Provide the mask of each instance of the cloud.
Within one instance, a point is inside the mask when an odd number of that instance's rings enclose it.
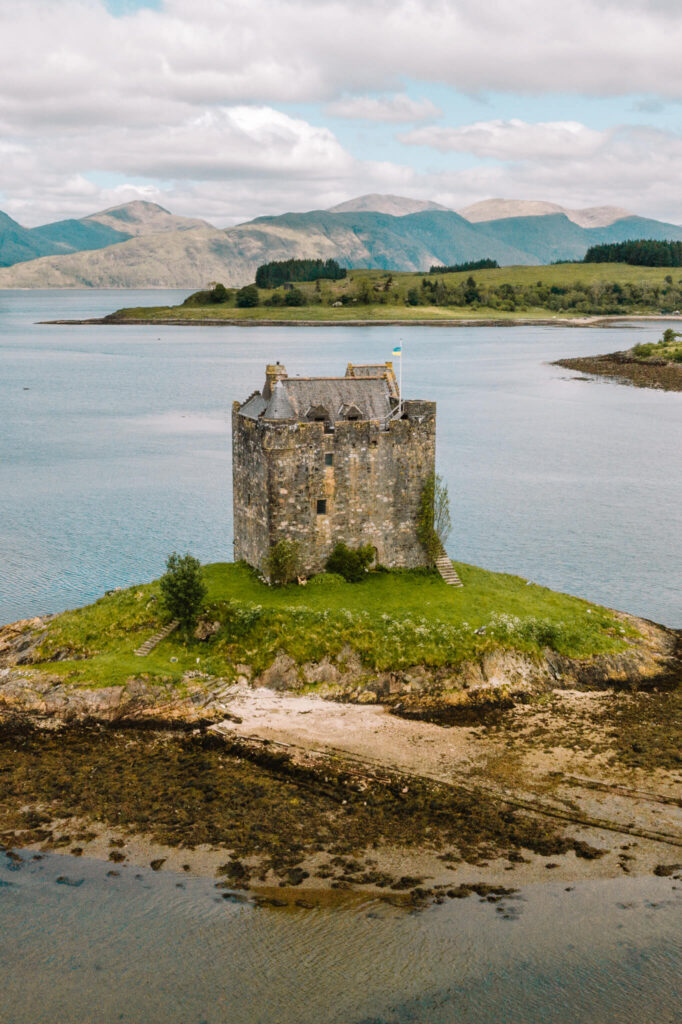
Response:
[[[391,123],[407,123],[434,119],[442,116],[442,111],[428,99],[414,100],[404,93],[399,93],[391,96],[375,97],[363,96],[345,97],[326,106],[326,112],[333,117]]]
[[[162,9],[141,9],[115,17],[100,0],[24,0],[19,4],[1,3],[0,120],[13,125],[106,124],[174,120],[183,107],[229,106],[244,103],[322,102],[342,103],[344,98],[400,90],[407,79],[440,83],[471,93],[498,90],[541,95],[552,93],[615,96],[641,93],[654,97],[682,98],[682,17],[678,4],[600,0],[565,0],[561,10],[543,0],[480,4],[480,0],[335,0],[231,0],[167,0]]]
[[[517,94],[644,97],[646,104],[682,99],[682,15],[677,2],[665,0],[566,0],[560,9],[544,0],[517,0],[514,5],[476,0],[226,0],[165,0],[160,4],[112,3],[116,17],[102,0],[0,0],[0,136],[0,206],[26,223],[85,213],[116,202],[116,196],[145,194],[178,212],[226,223],[263,213],[328,206],[368,190],[428,196],[452,207],[496,193],[572,204],[612,202],[678,219],[671,198],[678,196],[679,138],[644,128],[597,131],[573,121],[490,120],[462,126],[416,124],[440,114],[429,100],[408,96],[405,83],[411,80],[478,94],[497,89]],[[332,116],[416,126],[402,135],[406,165],[418,146],[466,154],[485,163],[459,171],[424,173],[402,164],[357,160],[328,128],[277,109],[286,103],[320,104]],[[97,186],[103,172],[117,184]]]
[[[583,157],[588,157],[598,151],[604,141],[604,133],[592,130],[577,122],[528,123],[518,119],[508,121],[498,120],[476,123],[455,128],[444,126],[428,126],[400,135],[399,139],[406,144],[436,148],[444,153],[455,151],[472,154],[480,158],[504,160],[550,160]]]

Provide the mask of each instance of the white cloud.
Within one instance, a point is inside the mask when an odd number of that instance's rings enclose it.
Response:
[[[454,151],[472,154],[480,158],[491,158],[501,160],[551,160],[592,156],[603,145],[605,134],[592,130],[577,122],[566,122],[528,123],[518,119],[508,121],[498,120],[476,123],[455,128],[444,126],[428,126],[400,135],[400,140],[407,144],[433,147],[445,153]]]
[[[391,96],[375,97],[363,96],[345,97],[328,105],[326,111],[330,116],[351,119],[362,119],[376,122],[395,123],[407,123],[434,119],[442,116],[442,111],[428,99],[414,100],[404,93],[399,93]]]
[[[682,98],[682,11],[672,0],[565,0],[560,10],[543,0],[489,0],[253,0],[166,0],[160,9],[143,9],[115,18],[101,0],[0,0],[0,134],[0,206],[27,224],[86,213],[142,193],[181,213],[226,223],[263,213],[328,206],[361,192],[380,191],[432,197],[450,207],[495,194],[548,199],[570,205],[610,202],[678,220],[679,137],[641,129],[596,131],[573,121],[492,120],[461,126],[424,125],[401,136],[404,143],[469,154],[488,163],[464,171],[424,174],[395,163],[376,164],[356,159],[328,129],[275,109],[291,101],[323,104],[333,116],[409,125],[439,114],[428,99],[413,99],[404,90],[408,78],[475,93],[495,90],[542,95],[550,93],[644,97],[647,104]],[[103,171],[120,179],[114,189],[93,184]]]

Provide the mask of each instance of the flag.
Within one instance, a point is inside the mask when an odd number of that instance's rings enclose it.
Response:
[[[395,356],[401,356],[402,352],[402,346],[398,346],[394,348],[393,347],[392,354]]]

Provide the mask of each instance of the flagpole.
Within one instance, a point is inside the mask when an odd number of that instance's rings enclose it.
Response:
[[[400,414],[402,417],[403,405],[402,375],[402,339],[400,339],[399,368],[399,394]]]

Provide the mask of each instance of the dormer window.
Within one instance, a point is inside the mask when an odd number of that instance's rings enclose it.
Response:
[[[354,403],[342,405],[340,411],[340,417],[347,421],[358,421],[364,419],[362,412]]]

